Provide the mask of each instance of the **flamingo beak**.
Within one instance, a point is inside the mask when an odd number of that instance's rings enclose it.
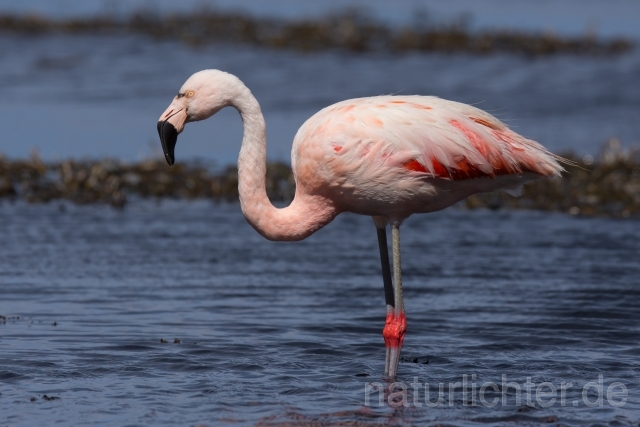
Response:
[[[176,148],[176,142],[178,142],[178,131],[174,128],[172,124],[165,120],[164,122],[158,122],[158,133],[160,136],[160,141],[162,144],[162,151],[164,151],[164,158],[167,159],[167,164],[168,162],[171,167],[175,161],[174,149]]]
[[[166,161],[171,167],[174,163],[175,159],[174,151],[177,140],[178,133],[174,126],[167,121],[159,121],[157,125],[158,131]]]
[[[167,163],[171,166],[174,164],[175,160],[174,152],[177,141],[178,134],[182,132],[187,119],[186,111],[184,107],[178,108],[172,104],[163,114],[160,118],[157,124],[157,127],[163,150]]]

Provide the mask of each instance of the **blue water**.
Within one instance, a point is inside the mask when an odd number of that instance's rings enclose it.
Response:
[[[636,425],[640,420],[639,230],[635,221],[577,218],[547,213],[470,211],[454,208],[438,213],[410,218],[402,228],[403,269],[408,328],[398,382],[460,383],[465,375],[479,383],[507,381],[560,384],[572,381],[565,403],[543,408],[534,398],[532,407],[516,403],[513,391],[502,406],[465,405],[460,388],[436,408],[414,407],[411,393],[409,408],[378,407],[377,392],[365,406],[366,384],[383,384],[384,345],[381,335],[385,311],[375,231],[369,218],[345,214],[303,243],[275,243],[264,240],[246,223],[237,205],[168,201],[131,203],[124,212],[96,206],[0,204],[0,312],[7,320],[0,324],[0,424],[4,426],[65,425],[145,426],[174,425],[355,425],[510,425],[513,421],[527,426],[556,420],[559,425]],[[607,403],[592,409],[581,400],[585,383],[596,381],[602,374],[604,389],[616,381],[627,387],[627,403],[619,409]],[[591,403],[598,395],[588,394]]]

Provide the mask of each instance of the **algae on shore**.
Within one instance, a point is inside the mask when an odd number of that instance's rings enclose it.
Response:
[[[549,32],[536,33],[510,30],[470,31],[463,19],[448,25],[436,25],[427,21],[396,29],[375,21],[360,12],[348,11],[314,19],[305,19],[293,21],[271,18],[260,18],[238,13],[228,13],[205,8],[194,12],[161,15],[150,10],[138,12],[123,20],[109,15],[61,19],[53,19],[33,14],[23,15],[0,14],[0,32],[34,35],[55,33],[74,34],[102,34],[131,33],[149,36],[156,39],[177,40],[193,46],[221,42],[250,45],[278,49],[285,48],[306,51],[337,49],[360,52],[365,51],[382,51],[398,53],[412,51],[426,52],[435,51],[483,54],[495,52],[507,52],[538,56],[556,54],[601,55],[619,54],[632,50],[635,42],[627,38],[599,39],[592,34],[581,36],[562,36]]]
[[[233,165],[215,173],[200,164],[179,163],[170,168],[162,159],[152,159],[136,163],[127,163],[110,159],[95,161],[86,160],[80,161],[70,160],[46,163],[34,152],[30,160],[13,160],[0,156],[0,199],[22,199],[32,203],[41,203],[61,199],[80,204],[103,203],[122,208],[130,197],[153,198],[180,198],[184,199],[207,198],[215,200],[238,201],[237,170]],[[460,204],[466,208],[513,209],[526,209],[565,212],[575,215],[586,215],[640,218],[640,151],[636,149],[623,150],[618,139],[611,139],[596,158],[589,156],[580,157],[569,155],[565,156],[578,163],[577,167],[568,166],[565,174],[559,178],[537,180],[525,186],[523,195],[518,198],[499,192],[473,195]],[[274,201],[290,202],[295,192],[295,184],[290,167],[282,163],[268,163],[266,185],[268,197]]]
[[[79,204],[98,203],[106,203],[116,207],[124,207],[128,196],[136,196],[146,198],[161,198],[165,197],[190,199],[199,198],[233,201],[238,199],[238,183],[236,166],[228,167],[217,173],[213,173],[203,166],[197,164],[179,163],[170,168],[163,159],[151,159],[136,163],[127,163],[112,159],[95,160],[69,160],[47,163],[43,162],[37,152],[33,152],[30,159],[12,161],[0,155],[0,198],[20,198],[32,203],[48,202],[52,200],[63,199]],[[267,167],[267,194],[274,200],[284,201],[292,198],[295,186],[289,165],[278,163],[270,163]]]

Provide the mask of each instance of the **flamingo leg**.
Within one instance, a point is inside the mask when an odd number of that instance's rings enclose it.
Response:
[[[386,231],[386,227],[382,228],[377,228],[377,232],[382,270],[384,287],[387,318],[388,318],[394,313],[394,291],[391,276],[391,271],[388,250]],[[390,347],[387,338],[385,337],[386,354],[385,363],[385,369],[384,374],[389,375],[390,359]]]
[[[404,309],[401,272],[400,249],[400,235],[398,223],[392,223],[392,246],[394,279],[394,301],[395,305],[393,310],[387,314],[387,318],[383,334],[390,353],[389,362],[389,370],[388,374],[391,379],[396,377],[400,357],[400,353],[403,342],[406,329],[406,318]]]

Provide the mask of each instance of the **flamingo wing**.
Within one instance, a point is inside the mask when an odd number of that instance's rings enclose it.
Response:
[[[448,180],[459,180],[531,172],[544,176],[560,175],[563,169],[559,162],[565,160],[547,151],[543,146],[514,132],[492,115],[475,107],[434,97],[416,96],[381,96],[344,101],[326,108],[315,115],[300,129],[294,143],[293,163],[299,146],[304,140],[315,146],[323,145],[335,166],[340,170],[353,172],[372,163],[384,163],[376,166],[398,167],[410,173]]]

